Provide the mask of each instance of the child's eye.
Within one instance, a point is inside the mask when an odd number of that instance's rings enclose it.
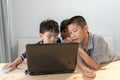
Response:
[[[71,32],[69,32],[69,35],[73,33]]]
[[[74,30],[73,31],[73,32],[77,32],[77,29],[76,29]]]
[[[50,39],[52,37],[50,36],[46,36]]]
[[[77,32],[77,29],[72,30],[74,31],[69,32],[69,35],[73,33]]]

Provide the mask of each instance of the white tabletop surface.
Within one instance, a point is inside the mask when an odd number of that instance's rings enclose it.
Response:
[[[117,62],[112,62],[103,66],[102,67],[101,69],[96,71],[96,77],[94,78],[87,78],[83,76],[82,75],[81,73],[76,71],[77,72],[72,73],[60,74],[56,74],[44,75],[40,75],[34,76],[26,75],[24,72],[26,69],[27,68],[25,64],[21,64],[17,69],[11,72],[4,74],[2,74],[0,73],[0,80],[120,80],[120,61],[115,61]],[[0,70],[1,72],[2,67],[6,64],[5,63],[1,63],[0,66]]]

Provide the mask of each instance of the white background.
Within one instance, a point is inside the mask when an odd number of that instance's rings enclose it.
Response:
[[[39,36],[39,25],[42,20],[49,18],[56,20],[59,24],[63,19],[69,18],[76,15],[80,15],[84,16],[87,22],[89,27],[89,31],[93,33],[99,34],[103,36],[113,36],[114,38],[115,48],[115,52],[118,54],[120,54],[120,14],[120,0],[8,0],[8,8],[10,23],[12,34],[11,39],[12,37],[12,52],[13,56],[12,57],[13,59],[17,57],[17,40],[21,38],[38,38]]]

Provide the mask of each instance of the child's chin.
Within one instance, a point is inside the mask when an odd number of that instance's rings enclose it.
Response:
[[[58,42],[50,42],[50,44],[56,43]]]
[[[76,41],[72,41],[74,42],[81,43],[79,41],[75,40]]]

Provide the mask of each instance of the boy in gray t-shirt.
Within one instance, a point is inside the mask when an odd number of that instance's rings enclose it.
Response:
[[[72,40],[72,42],[76,42],[80,43],[80,48],[78,50],[78,56],[79,54],[77,61],[78,65],[81,69],[82,70],[84,75],[88,77],[95,77],[96,75],[93,70],[92,69],[97,69],[99,68],[100,63],[104,63],[114,61],[120,59],[120,57],[115,54],[109,49],[108,45],[103,38],[104,37],[98,36],[100,35],[93,34],[88,31],[88,26],[84,18],[85,17],[79,16],[75,16],[71,18],[70,18],[67,24],[69,35]],[[85,65],[86,64],[90,67],[88,67]],[[84,65],[84,61],[85,63]],[[93,68],[91,69],[89,68]]]
[[[105,63],[118,60],[120,59],[120,56],[117,56],[109,47],[107,43],[108,42],[105,42],[104,38],[102,36],[95,34],[93,34],[89,32],[88,35],[89,36],[88,41],[88,45],[87,49],[84,48],[82,44],[80,44],[80,48],[84,50],[89,56],[97,62],[101,63]],[[80,54],[79,55],[80,57]]]

